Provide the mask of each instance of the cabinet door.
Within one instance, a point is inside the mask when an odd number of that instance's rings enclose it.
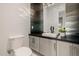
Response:
[[[44,55],[50,55],[50,46],[49,45],[50,41],[49,40],[44,38],[40,38],[40,53]]]
[[[38,53],[39,51],[39,37],[35,37],[35,49]]]
[[[75,44],[73,44],[73,56],[79,56],[79,45]]]
[[[29,47],[36,51],[39,51],[39,37],[31,36],[30,35],[29,43]]]
[[[71,56],[72,54],[72,44],[67,42],[57,41],[57,56]]]
[[[57,52],[57,44],[56,40],[50,40],[50,48],[51,56],[56,56]]]
[[[52,43],[55,43],[53,42],[49,39],[44,38],[40,38],[40,46],[39,44],[40,48],[40,53],[46,56],[56,55],[55,48],[52,46]],[[51,48],[53,47],[53,49]],[[52,54],[52,52],[53,52],[53,53]]]
[[[31,36],[29,36],[29,47],[32,48],[33,48],[34,44],[33,41],[33,37]]]

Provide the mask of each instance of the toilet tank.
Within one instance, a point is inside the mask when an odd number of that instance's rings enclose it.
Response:
[[[9,37],[8,50],[12,49],[16,49],[24,46],[23,45],[23,44],[25,40],[25,36],[23,35],[19,35],[17,36],[13,36]]]

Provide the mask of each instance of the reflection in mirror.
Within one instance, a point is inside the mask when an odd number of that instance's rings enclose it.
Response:
[[[64,11],[60,11],[59,14],[59,24],[60,26],[58,27],[64,27],[65,17],[65,12]]]

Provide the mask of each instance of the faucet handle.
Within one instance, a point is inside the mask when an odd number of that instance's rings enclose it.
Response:
[[[60,35],[60,33],[58,33],[56,38],[58,38]]]

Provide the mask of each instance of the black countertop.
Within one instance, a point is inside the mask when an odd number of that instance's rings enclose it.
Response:
[[[38,37],[45,38],[52,40],[55,40],[68,42],[72,43],[79,44],[79,36],[74,36],[70,35],[70,36],[63,37],[60,39],[53,37],[42,36],[42,34],[36,34],[32,33],[34,34],[29,34],[30,36],[34,36]]]

